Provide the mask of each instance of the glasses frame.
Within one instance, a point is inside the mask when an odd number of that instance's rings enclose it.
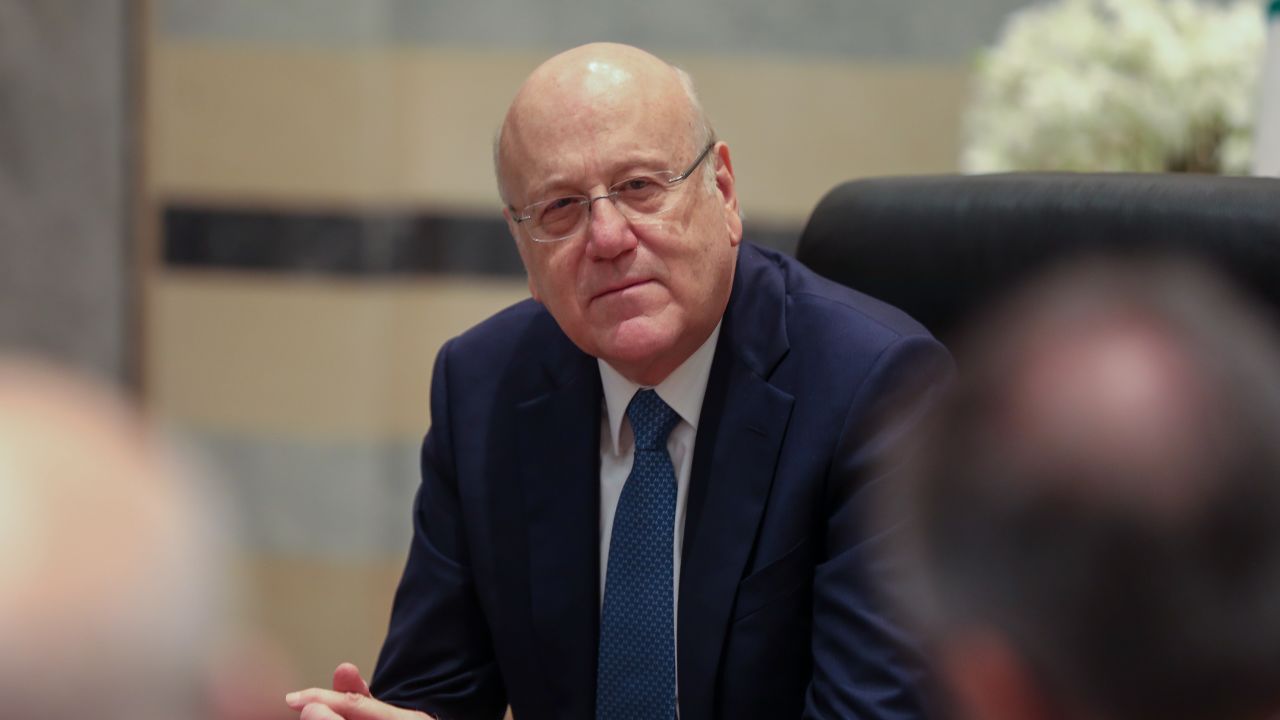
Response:
[[[612,190],[601,196],[581,195],[570,195],[553,198],[528,205],[519,211],[513,205],[507,205],[512,214],[519,213],[512,218],[515,223],[519,225],[531,219],[537,208],[548,203],[562,200],[571,199],[587,207],[586,216],[589,220],[595,201],[608,198],[613,203],[621,190]],[[667,180],[663,188],[668,191],[674,188],[690,177],[707,156],[718,141],[713,137],[687,168],[679,174]],[[553,238],[540,238],[535,236],[530,226],[526,226],[526,231],[532,241],[540,243],[555,243],[574,237],[585,227],[585,223],[580,223],[573,231],[566,235]],[[625,183],[633,178],[628,178],[612,185],[616,187]]]

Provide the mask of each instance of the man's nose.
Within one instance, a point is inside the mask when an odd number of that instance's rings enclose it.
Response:
[[[588,252],[591,257],[602,259],[612,259],[634,248],[638,242],[630,223],[617,207],[609,195],[601,195],[590,197],[587,234]]]

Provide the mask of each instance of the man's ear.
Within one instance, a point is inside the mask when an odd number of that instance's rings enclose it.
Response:
[[[940,672],[955,709],[958,720],[1046,720],[1056,717],[1050,699],[1045,696],[1025,662],[1005,639],[993,631],[977,630],[957,633],[944,642],[938,656]]]
[[[541,301],[533,280],[533,274],[530,270],[531,266],[531,258],[527,255],[526,242],[521,241],[519,224],[515,221],[510,206],[504,206],[502,211],[510,234],[520,256],[525,269],[530,293],[533,299],[537,302]]]
[[[712,161],[716,163],[716,188],[722,202],[727,227],[732,245],[737,246],[740,242],[743,235],[743,226],[738,197],[736,193],[736,183],[729,149],[726,142],[720,141],[713,149],[713,156]]]

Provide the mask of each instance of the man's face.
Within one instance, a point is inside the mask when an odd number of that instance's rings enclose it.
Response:
[[[585,229],[567,240],[537,244],[507,211],[508,222],[526,268],[533,297],[546,306],[568,337],[587,353],[605,360],[634,381],[655,385],[704,342],[723,313],[731,286],[741,228],[727,146],[720,142],[685,182],[674,188],[674,207],[652,219],[629,221],[608,199],[594,201]],[[647,170],[683,171],[697,156],[706,141],[696,129],[688,98],[673,77],[650,78],[646,74],[670,68],[628,67],[626,63],[594,62],[559,77],[555,83],[532,87],[537,73],[517,99],[504,132],[504,184],[509,202],[517,208],[563,195],[603,196],[611,185]],[[708,183],[708,165],[715,170],[715,184]]]

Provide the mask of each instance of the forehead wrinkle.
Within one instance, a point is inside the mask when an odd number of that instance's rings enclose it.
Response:
[[[600,186],[608,186],[623,179],[628,172],[643,170],[680,172],[683,164],[692,160],[681,144],[672,145],[663,134],[653,131],[649,116],[628,112],[623,108],[586,107],[579,111],[570,110],[561,116],[522,117],[512,124],[507,138],[508,176],[512,181],[508,190],[522,202],[537,202],[553,191],[563,189],[574,194],[587,194]]]

